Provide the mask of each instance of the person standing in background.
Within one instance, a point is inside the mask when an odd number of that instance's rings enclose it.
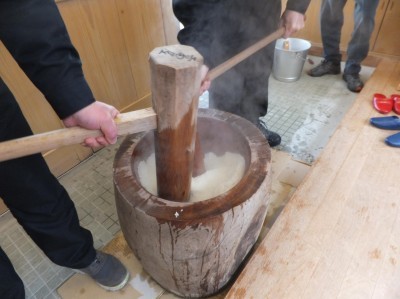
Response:
[[[348,45],[347,52],[347,58],[343,74],[343,79],[346,83],[349,90],[353,92],[360,92],[364,85],[359,75],[361,68],[361,62],[368,56],[371,35],[374,29],[376,11],[378,6],[379,0],[356,0],[354,12],[354,27],[351,39]],[[324,60],[317,66],[309,71],[309,75],[313,77],[318,77],[329,74],[341,74],[341,67],[340,63],[342,56],[339,49],[342,28],[344,20],[343,10],[347,0],[323,0],[321,7],[320,18],[321,32],[324,54]]]
[[[304,14],[311,0],[289,0],[285,10],[281,17],[281,0],[173,0],[173,6],[174,14],[184,27],[178,34],[178,39],[181,44],[193,46],[203,57],[206,69],[211,69],[237,54],[273,32],[281,26],[286,27],[284,37],[288,37],[293,33],[304,27]],[[271,147],[279,145],[282,138],[276,133],[269,130],[264,122],[260,121],[260,117],[266,116],[268,106],[268,81],[272,68],[275,43],[271,44],[251,56],[211,82],[209,90],[209,107],[236,114],[252,122],[262,131]]]
[[[54,0],[0,0],[0,39],[32,82],[42,93],[66,126],[80,126],[87,129],[100,129],[105,136],[85,139],[85,145],[91,147],[104,146],[115,143],[117,139],[117,127],[113,119],[120,113],[115,107],[96,101],[84,77],[79,56],[72,44],[58,9]],[[80,226],[76,209],[68,193],[50,171],[41,153],[21,158],[0,162],[0,195],[17,221],[48,258],[58,265],[75,269],[89,275],[102,287],[112,291],[121,289],[128,281],[129,273],[119,260],[110,255],[94,249],[92,233]],[[15,98],[5,83],[0,78],[0,142],[30,135],[32,132]],[[0,246],[0,299],[25,298],[25,291],[23,283],[3,249]]]

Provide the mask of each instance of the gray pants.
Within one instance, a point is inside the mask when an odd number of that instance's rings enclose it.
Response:
[[[373,31],[375,22],[374,20],[379,0],[355,0],[354,19],[354,27],[351,39],[348,45],[347,54],[347,59],[344,71],[345,74],[358,74],[361,69],[360,63],[365,59],[368,54],[371,35]],[[340,62],[341,56],[339,46],[344,17],[343,16],[343,8],[348,0],[323,0],[321,8],[321,13],[320,18],[322,39],[324,50],[324,56],[326,60],[336,61]]]

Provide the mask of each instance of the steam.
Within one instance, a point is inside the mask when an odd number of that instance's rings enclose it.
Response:
[[[241,0],[217,1],[203,0],[199,1],[191,1],[197,4],[187,4],[188,1],[174,1],[174,7],[177,17],[181,20],[184,27],[179,33],[178,38],[181,43],[191,45],[202,54],[207,65],[212,68],[222,63],[266,36],[277,29],[279,25],[281,6],[280,1],[245,1]],[[238,115],[258,125],[259,117],[266,116],[268,105],[268,81],[272,68],[275,43],[271,44],[245,60],[213,81],[209,90],[209,107]]]

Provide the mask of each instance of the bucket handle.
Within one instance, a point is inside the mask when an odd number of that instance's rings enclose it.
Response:
[[[300,52],[296,52],[292,54],[295,54],[295,58],[298,59],[305,61],[303,62],[307,62],[307,60],[310,64],[314,64],[314,62],[310,59],[308,55],[307,54],[306,58],[303,58]]]
[[[305,57],[307,58],[303,58],[300,52],[296,52],[295,54],[295,58],[305,61],[307,61],[308,57],[307,59],[308,56]]]

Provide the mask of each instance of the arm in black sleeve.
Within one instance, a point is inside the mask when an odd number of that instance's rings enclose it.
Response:
[[[42,92],[57,114],[62,119],[72,114],[94,102],[94,97],[84,77],[79,56],[72,44],[60,14],[54,0],[0,0],[0,39],[35,86]]]
[[[290,10],[298,12],[302,14],[305,14],[310,2],[310,0],[288,0],[286,8],[286,10]]]
[[[193,46],[203,57],[205,64],[210,67],[213,66],[209,56],[209,50],[212,39],[212,30],[217,30],[213,26],[215,17],[217,17],[218,6],[221,5],[221,1],[217,0],[173,0],[173,11],[178,20],[182,23],[184,27],[178,34],[178,39],[181,44]]]

